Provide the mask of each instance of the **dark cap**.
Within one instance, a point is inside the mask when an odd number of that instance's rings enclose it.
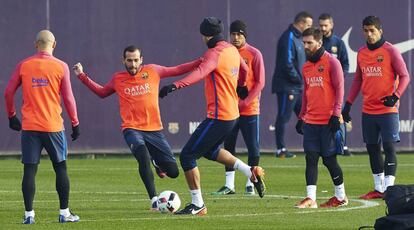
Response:
[[[223,25],[220,19],[219,19],[215,17],[205,17],[200,25],[200,33],[205,36],[214,36],[219,34],[222,33],[223,29]]]
[[[247,33],[246,29],[247,27],[245,23],[243,21],[239,20],[236,20],[232,22],[230,26],[230,33],[236,32],[240,33],[244,35],[244,37],[247,37]]]

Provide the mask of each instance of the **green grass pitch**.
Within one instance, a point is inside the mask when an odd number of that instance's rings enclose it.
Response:
[[[225,184],[224,169],[220,164],[203,159],[198,161],[200,170],[203,196],[209,213],[204,217],[178,216],[149,211],[150,203],[137,172],[137,164],[132,156],[120,157],[102,157],[95,159],[68,159],[68,170],[71,181],[70,208],[82,218],[80,223],[58,224],[58,199],[55,191],[53,167],[48,159],[42,159],[36,179],[36,193],[34,205],[36,214],[36,223],[30,229],[184,229],[356,229],[363,225],[373,225],[376,218],[384,215],[385,207],[383,199],[365,202],[356,197],[374,188],[367,155],[358,155],[351,157],[338,157],[344,173],[345,188],[351,203],[345,208],[300,210],[292,208],[305,194],[305,181],[304,177],[305,163],[304,156],[300,155],[294,159],[278,159],[270,155],[263,155],[260,162],[266,173],[267,195],[261,199],[257,196],[249,197],[243,195],[246,178],[240,173],[236,172],[236,194],[228,196],[213,196],[209,194]],[[21,191],[22,165],[18,159],[1,159],[0,164],[0,229],[29,229],[21,224],[24,209]],[[182,207],[191,200],[182,171],[178,179],[160,178],[156,177],[157,192],[172,190],[179,194],[182,202]],[[397,184],[413,184],[414,155],[401,153],[398,157]],[[333,195],[333,186],[327,171],[320,161],[317,193],[318,205]],[[246,161],[245,156],[240,157]]]

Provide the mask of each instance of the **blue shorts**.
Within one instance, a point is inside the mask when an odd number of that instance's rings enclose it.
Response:
[[[364,142],[367,144],[377,144],[381,142],[396,142],[400,142],[399,131],[399,113],[394,113],[374,115],[363,113],[362,116],[362,129]]]
[[[25,131],[23,130],[21,134],[22,164],[38,164],[40,160],[41,152],[44,148],[47,152],[51,161],[54,163],[58,163],[66,160],[67,154],[67,142],[66,137],[64,131],[56,132]]]
[[[252,115],[250,116],[240,116],[231,132],[227,137],[224,142],[225,149],[234,154],[235,152],[235,148],[239,130],[241,131],[245,144],[248,150],[248,157],[260,157],[259,132],[259,115]]]
[[[124,138],[128,146],[132,151],[135,145],[145,145],[147,148],[151,157],[156,163],[158,166],[165,162],[171,162],[175,163],[176,161],[171,149],[171,148],[162,132],[160,131],[142,131],[134,129],[128,128],[123,130]]]
[[[197,167],[196,160],[203,156],[210,160],[216,160],[218,155],[220,145],[222,144],[227,136],[233,128],[237,120],[224,121],[220,120],[207,118],[200,124],[191,136],[181,152],[180,157],[181,165],[184,171],[187,171]]]
[[[319,153],[320,156],[324,157],[328,157],[337,154],[342,154],[344,145],[344,127],[342,124],[341,127],[335,134],[330,131],[329,125],[304,124],[303,127],[304,138],[303,139],[303,145],[305,153],[308,152],[314,152]]]

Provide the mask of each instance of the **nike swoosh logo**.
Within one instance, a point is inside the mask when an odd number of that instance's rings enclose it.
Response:
[[[199,211],[192,209],[191,212],[193,215],[196,215]]]
[[[349,42],[349,38],[352,30],[351,26],[347,31],[342,37],[343,42],[344,41],[346,49],[348,54],[349,64],[349,73],[355,73],[356,69],[357,59],[357,52],[356,52],[350,47]],[[402,54],[411,50],[414,49],[414,39],[411,39],[397,44],[393,44],[400,52]]]

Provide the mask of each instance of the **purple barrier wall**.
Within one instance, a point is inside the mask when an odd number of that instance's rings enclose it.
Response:
[[[273,127],[276,111],[276,96],[270,93],[270,85],[274,69],[277,39],[292,21],[296,13],[302,10],[306,10],[313,14],[315,19],[323,12],[332,13],[335,21],[335,33],[344,39],[354,54],[364,43],[361,27],[361,20],[368,15],[377,15],[382,19],[385,39],[399,46],[411,74],[413,62],[412,57],[414,47],[412,18],[411,14],[414,10],[414,4],[410,1],[367,0],[331,1],[314,0],[282,1],[262,0],[258,1],[240,0],[177,1],[163,0],[156,1],[130,0],[88,0],[55,1],[43,0],[34,1],[14,0],[1,0],[0,40],[3,44],[0,59],[1,72],[0,91],[2,95],[12,72],[18,61],[35,53],[33,43],[36,33],[40,30],[49,27],[57,38],[57,48],[54,55],[67,62],[70,67],[78,61],[83,63],[85,70],[93,79],[102,84],[110,80],[113,73],[124,68],[121,63],[122,51],[127,45],[134,44],[142,48],[145,62],[169,66],[179,64],[198,57],[206,50],[198,30],[202,18],[206,16],[217,16],[224,21],[227,35],[230,22],[236,19],[243,19],[248,25],[248,42],[262,51],[266,69],[266,86],[262,94],[260,133],[262,149],[273,150],[275,145]],[[69,143],[71,151],[88,152],[128,151],[121,135],[117,99],[115,95],[102,100],[90,92],[72,74],[72,86],[77,102],[82,135],[78,141]],[[161,113],[166,135],[173,149],[180,150],[198,123],[205,118],[205,105],[203,92],[203,83],[199,84],[183,89],[160,101]],[[401,101],[400,113],[401,125],[401,143],[397,146],[401,149],[413,150],[413,93],[411,83]],[[1,130],[0,152],[19,151],[20,142],[19,133],[9,130],[2,96],[0,102],[2,104],[0,116]],[[361,100],[359,96],[351,114],[354,120],[349,142],[351,148],[364,148],[360,128]],[[290,129],[287,134],[287,145],[293,149],[301,149],[302,137],[294,132],[295,117],[289,124]],[[353,73],[346,76],[346,84],[347,90],[352,82]],[[19,109],[21,104],[21,90],[14,98]],[[70,126],[64,110],[65,126]],[[169,83],[173,80],[163,80],[161,86]],[[239,140],[238,147],[244,148],[243,142]],[[356,56],[350,55],[351,63]]]

